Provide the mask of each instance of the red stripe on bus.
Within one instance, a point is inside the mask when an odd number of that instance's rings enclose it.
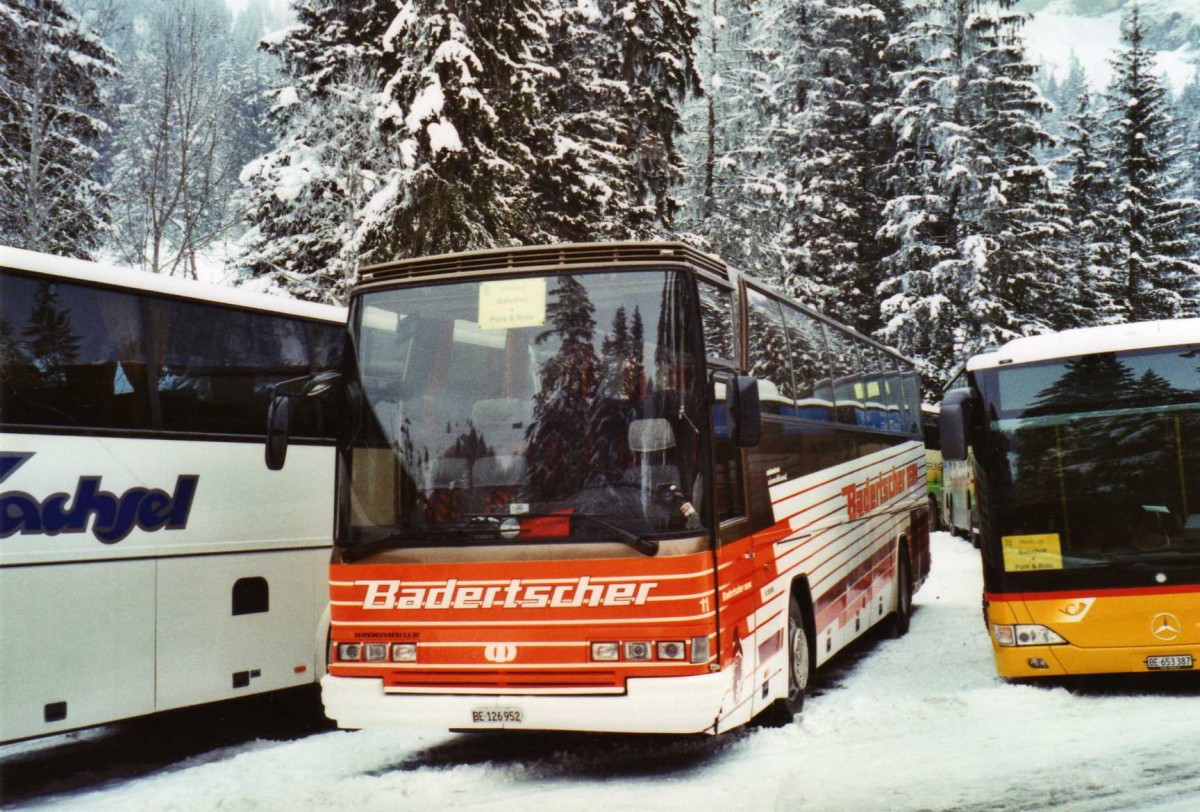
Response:
[[[1017,602],[1039,600],[1054,600],[1107,597],[1129,597],[1151,595],[1200,593],[1200,584],[1141,587],[1102,588],[1086,590],[1008,593],[995,593],[985,592],[985,598],[990,602]]]

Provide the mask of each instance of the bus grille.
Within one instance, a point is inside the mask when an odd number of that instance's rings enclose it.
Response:
[[[474,689],[557,689],[588,688],[622,688],[615,671],[577,671],[565,670],[548,673],[544,671],[501,670],[472,672],[431,670],[418,673],[390,674],[384,678],[385,688],[461,689],[467,691]]]

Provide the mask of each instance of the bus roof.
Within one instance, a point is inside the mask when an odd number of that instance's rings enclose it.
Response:
[[[0,268],[4,268],[170,296],[224,304],[241,308],[286,314],[323,321],[346,323],[346,308],[339,307],[216,285],[83,260],[0,246]]]
[[[967,369],[974,371],[1013,364],[1020,364],[1074,357],[1084,355],[1200,343],[1200,318],[1142,322],[1075,329],[1054,333],[1016,339],[997,349],[971,357]]]

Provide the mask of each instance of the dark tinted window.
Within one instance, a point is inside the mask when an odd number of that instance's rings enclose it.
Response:
[[[148,301],[149,342],[159,371],[157,381],[163,430],[208,433],[262,434],[269,401],[275,384],[317,371],[317,354],[313,352],[314,338],[322,337],[318,327],[309,323],[260,313],[216,308],[200,303],[166,299]],[[321,435],[312,401],[299,401],[293,417],[292,431],[295,436]]]
[[[3,274],[0,280],[0,421],[6,424],[52,425],[138,429],[148,425],[147,357],[143,346],[138,298],[133,295],[40,279]]]
[[[734,346],[734,330],[735,322],[732,303],[732,293],[709,283],[701,281],[698,286],[706,356],[725,362],[731,365],[735,362]]]
[[[73,283],[6,274],[0,277],[0,418],[5,424],[253,435],[262,436],[272,385],[288,379],[340,366],[342,328],[336,326],[186,301],[133,294]],[[328,403],[303,400],[293,414],[294,437],[333,437],[333,419]]]
[[[863,344],[859,348],[863,377],[862,389],[865,412],[860,418],[861,422],[869,428],[883,430],[888,429],[888,402],[886,377],[891,357],[873,345]]]
[[[793,414],[793,390],[789,365],[790,352],[779,303],[753,289],[749,289],[749,334],[750,374],[758,379],[763,413],[768,414]]]
[[[801,311],[786,307],[784,311],[790,343],[790,349],[797,403],[797,414],[802,417],[820,420],[832,420],[833,404],[832,382],[829,375],[829,361],[823,325],[819,320]]]
[[[860,372],[860,366],[857,347],[850,335],[831,327],[826,332],[831,356],[837,421],[849,424],[861,424],[863,419],[865,393]]]

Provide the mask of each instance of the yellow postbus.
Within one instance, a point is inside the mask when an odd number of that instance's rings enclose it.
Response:
[[[968,445],[972,450],[984,577],[984,606],[998,673],[1007,678],[1195,669],[1200,653],[1200,318],[1080,329],[1019,340],[969,359],[966,386],[948,392],[942,404],[942,453],[947,460],[966,461]]]

